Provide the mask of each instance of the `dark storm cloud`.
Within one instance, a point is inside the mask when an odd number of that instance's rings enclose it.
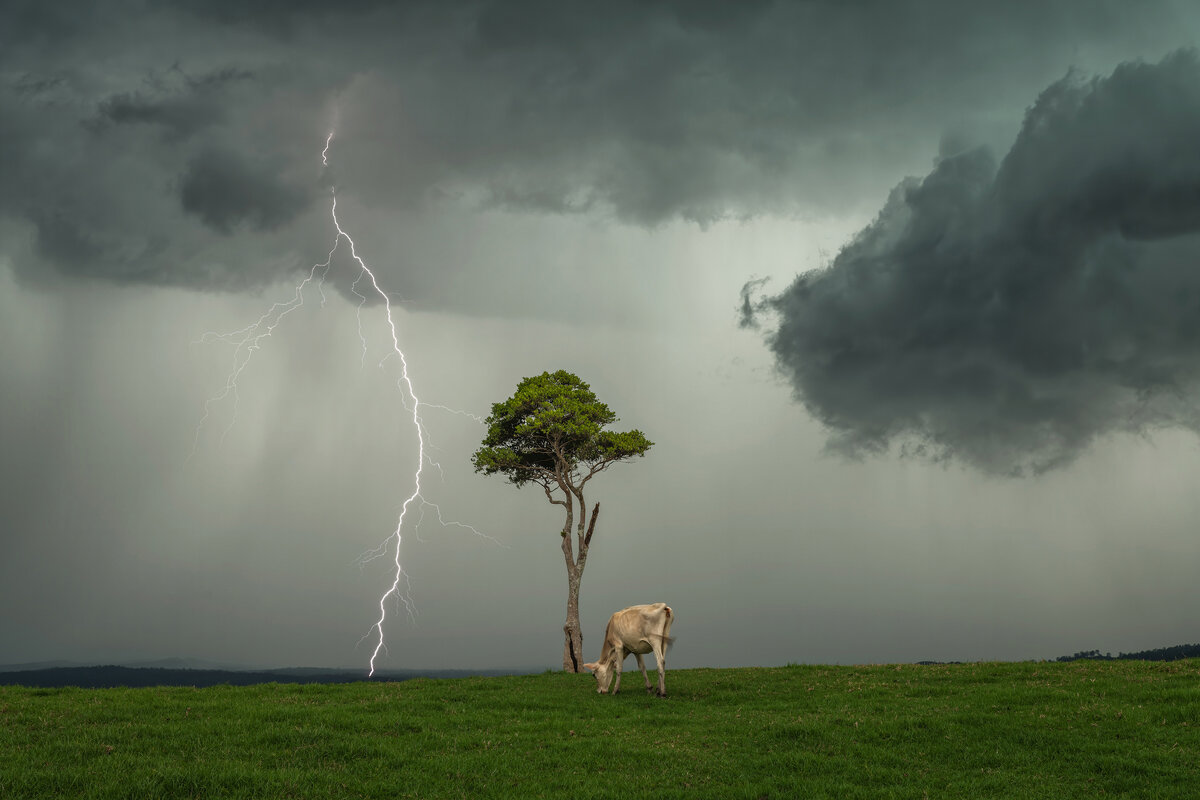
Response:
[[[229,83],[253,79],[253,74],[247,71],[229,67],[196,77],[186,75],[176,66],[171,71],[177,80],[171,81],[151,76],[146,82],[153,86],[149,91],[120,92],[101,101],[98,105],[96,116],[85,124],[94,131],[102,131],[106,125],[144,124],[161,127],[168,138],[182,139],[221,121],[224,116],[223,90]]]
[[[415,214],[434,201],[534,213],[598,215],[648,227],[679,219],[701,223],[756,215],[841,212],[928,157],[930,136],[957,125],[973,131],[1062,72],[1083,44],[1097,51],[1174,47],[1192,18],[1170,3],[1095,3],[1081,15],[1073,2],[1016,2],[994,9],[943,0],[903,3],[812,3],[570,2],[380,3],[181,3],[153,5],[117,0],[99,6],[18,2],[0,39],[0,131],[4,135],[6,179],[0,187],[0,220],[30,230],[39,247],[11,257],[23,278],[63,274],[206,287],[266,283],[306,263],[317,239],[317,207],[301,203],[321,187],[315,156],[332,117],[340,120],[335,155],[339,192],[373,207]]]
[[[999,6],[929,1],[925,2],[753,3],[621,2],[603,5],[539,2],[482,4],[464,48],[464,63],[503,80],[503,86],[480,80],[482,102],[455,112],[481,139],[468,143],[436,114],[429,122],[470,152],[504,153],[500,159],[465,159],[445,153],[451,177],[466,163],[496,205],[559,212],[607,206],[622,221],[651,226],[680,217],[701,224],[765,213],[824,211],[852,206],[878,174],[906,161],[930,132],[977,122],[972,118],[1010,102],[1021,108],[1030,91],[1063,72],[1081,43],[1126,37],[1133,17],[1117,3],[1088,4],[1085,14],[1077,3],[1009,3]],[[1139,9],[1146,30],[1180,21],[1170,5]]]
[[[438,0],[342,0],[336,3],[330,3],[323,0],[259,0],[250,4],[239,0],[179,0],[175,6],[201,19],[213,20],[228,25],[252,25],[275,35],[285,36],[293,32],[298,22],[315,17],[323,19],[353,17],[365,12],[381,9],[402,10],[407,7],[429,5]]]
[[[240,67],[225,65],[192,73],[173,65],[148,69],[138,59],[128,77],[115,81],[101,71],[72,66],[41,71],[32,69],[0,77],[0,137],[5,142],[4,181],[0,182],[0,224],[7,223],[3,247],[20,277],[46,286],[56,276],[216,288],[238,288],[268,281],[297,265],[265,256],[281,249],[278,242],[252,241],[288,224],[308,208],[318,189],[319,166],[299,173],[285,134],[269,141],[241,134],[247,124],[279,125],[259,112],[264,92],[288,87],[277,75],[263,81]],[[137,88],[110,92],[111,86],[123,84]],[[291,237],[303,247],[303,234]],[[224,246],[232,233],[239,241]]]
[[[228,234],[241,224],[257,230],[271,230],[291,221],[308,205],[309,199],[301,188],[288,185],[275,174],[261,165],[251,163],[232,153],[209,150],[200,154],[191,161],[181,183],[180,196],[184,210],[199,217],[207,226],[223,234]]]
[[[800,275],[785,291],[759,304],[778,312],[780,323],[768,341],[799,400],[831,431],[830,447],[853,455],[881,451],[897,440],[914,453],[957,458],[991,472],[1041,471],[1070,462],[1099,435],[1158,426],[1181,426],[1200,432],[1200,405],[1193,399],[1200,386],[1200,149],[1200,64],[1194,51],[1180,51],[1155,64],[1125,63],[1103,79],[1070,75],[1047,88],[1029,110],[1011,151],[998,163],[986,148],[944,153],[926,178],[901,182],[877,217],[822,270]]]

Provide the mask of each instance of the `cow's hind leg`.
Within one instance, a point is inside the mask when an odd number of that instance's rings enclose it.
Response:
[[[643,655],[639,653],[640,654],[635,654],[638,666],[640,668],[644,681],[645,690],[649,693],[653,693],[653,688],[647,673],[643,659]]]
[[[659,642],[654,650],[657,662],[658,672],[658,689],[657,693],[659,697],[666,697],[665,684],[665,656],[666,648],[664,643]]]

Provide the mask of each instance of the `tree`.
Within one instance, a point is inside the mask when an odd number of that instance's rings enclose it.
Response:
[[[492,414],[485,420],[489,431],[473,457],[474,470],[489,475],[500,473],[518,488],[530,483],[541,485],[549,502],[564,507],[565,521],[559,534],[568,577],[568,597],[563,662],[565,671],[580,672],[582,660],[582,636],[579,621],[579,589],[599,510],[597,502],[588,521],[584,489],[590,480],[611,465],[644,454],[653,445],[640,431],[616,432],[603,429],[619,419],[578,376],[562,370],[521,380],[512,398],[492,406]]]

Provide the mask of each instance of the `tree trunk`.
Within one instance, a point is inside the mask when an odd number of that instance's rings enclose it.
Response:
[[[581,571],[576,569],[568,569],[568,592],[567,615],[563,630],[565,635],[563,659],[563,671],[577,673],[581,671],[584,660],[582,649],[582,636],[579,617],[579,592]]]
[[[564,642],[563,665],[564,671],[576,673],[581,671],[584,660],[582,648],[582,636],[579,615],[579,596],[581,580],[598,514],[599,503],[595,504],[585,536],[583,529],[583,524],[586,517],[586,509],[580,496],[581,507],[578,538],[578,559],[574,557],[571,538],[568,534],[571,518],[571,508],[568,507],[567,525],[563,532],[563,549],[568,575],[568,593],[567,614],[564,626]]]

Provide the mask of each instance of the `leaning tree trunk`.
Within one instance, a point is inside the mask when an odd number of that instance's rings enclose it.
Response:
[[[574,557],[571,537],[568,533],[571,515],[568,509],[568,524],[563,533],[563,550],[566,563],[568,579],[568,591],[567,614],[564,626],[564,640],[563,667],[564,671],[576,673],[580,672],[584,661],[582,646],[582,635],[579,617],[579,595],[581,580],[598,514],[599,503],[595,504],[585,536],[583,532],[583,518],[586,514],[586,507],[581,504],[580,530],[578,537],[578,559]]]

